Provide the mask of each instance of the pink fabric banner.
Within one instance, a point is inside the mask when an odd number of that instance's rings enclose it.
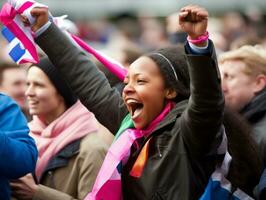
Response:
[[[101,62],[110,72],[116,76],[122,81],[123,81],[127,73],[126,67],[125,69],[122,65],[121,65],[116,62],[111,60],[111,59],[104,55],[99,52],[91,47],[86,43],[76,36],[75,35],[71,35],[72,37],[78,45],[86,51],[91,54]]]

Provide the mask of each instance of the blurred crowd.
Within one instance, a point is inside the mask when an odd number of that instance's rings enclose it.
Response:
[[[105,52],[112,57],[126,66],[128,65],[126,55],[132,53],[139,52],[141,53],[167,46],[171,44],[176,44],[186,42],[186,35],[179,29],[177,12],[165,17],[161,17],[151,16],[143,14],[135,15],[128,13],[118,15],[109,18],[77,20],[73,22],[69,21],[66,25],[69,31],[86,41],[97,49]],[[259,44],[265,47],[266,45],[266,30],[265,26],[266,22],[266,14],[256,9],[249,9],[251,10],[244,13],[235,11],[226,12],[221,16],[209,16],[209,32],[218,53],[234,49],[246,44],[254,45]],[[6,42],[2,37],[0,43],[2,47],[0,51],[1,61],[9,60],[6,50],[4,47]]]
[[[76,189],[74,180],[82,184],[83,179],[78,179],[75,170],[82,172],[86,180],[90,180],[89,186],[91,190],[98,171],[113,140],[112,130],[108,130],[94,117],[94,113],[88,112],[68,86],[60,77],[55,67],[46,57],[44,52],[39,48],[39,54],[42,59],[39,64],[33,65],[18,66],[8,57],[8,49],[6,40],[0,36],[0,92],[7,94],[17,102],[29,122],[32,137],[36,140],[39,153],[36,175],[38,180],[42,184],[38,189],[38,197],[58,195],[58,199],[69,199]],[[239,142],[248,143],[253,149],[245,155],[252,155],[255,151],[260,156],[262,164],[255,159],[245,157],[245,161],[252,160],[251,165],[240,168],[256,168],[251,176],[257,177],[257,182],[252,183],[252,189],[245,188],[246,184],[236,183],[254,197],[262,200],[266,195],[266,169],[263,175],[263,168],[266,168],[266,21],[266,13],[262,13],[257,9],[251,9],[244,13],[233,11],[227,12],[219,16],[209,16],[208,23],[208,30],[210,38],[213,42],[216,51],[222,82],[222,91],[225,98],[226,110],[224,123],[232,116],[236,115],[233,120],[243,122],[247,128],[231,127],[227,129],[233,129],[249,133],[251,137],[248,142],[240,139]],[[66,20],[65,29],[79,37],[90,45],[117,61],[127,68],[137,59],[145,53],[175,45],[185,45],[188,35],[180,28],[178,12],[165,17],[150,16],[145,14],[135,15],[124,13],[110,18],[92,19],[87,19],[75,21]],[[92,57],[97,66],[105,75],[111,86],[119,91],[121,95],[125,85],[105,68],[99,61]],[[31,174],[21,179],[10,183],[15,196],[21,196],[20,192],[27,186],[37,187]],[[84,198],[88,191],[80,187],[80,196],[75,198]],[[236,147],[234,143],[229,143],[229,149],[244,149],[241,145]],[[34,107],[36,96],[39,104],[43,103],[39,110]],[[54,109],[52,119],[47,113],[48,108]],[[54,165],[59,166],[62,164],[68,167],[60,171]],[[52,184],[50,171],[57,178]],[[238,158],[238,154],[231,150],[232,158]],[[78,134],[65,137],[75,129]],[[63,193],[56,193],[50,189],[55,188]],[[78,119],[77,126],[73,123],[73,118]],[[71,161],[63,164],[63,159]],[[72,189],[65,185],[75,185]],[[41,150],[46,149],[48,156]],[[65,173],[69,173],[69,177],[64,177]],[[32,199],[27,197],[22,195],[23,199]],[[84,121],[91,122],[86,126]],[[229,141],[234,140],[229,135]],[[79,166],[80,159],[83,163]],[[64,196],[63,192],[70,195]],[[46,136],[41,135],[45,131]],[[251,180],[250,176],[245,180]],[[62,184],[65,180],[68,184]],[[40,173],[45,169],[44,174]],[[29,101],[31,105],[29,110]]]
[[[181,44],[185,43],[187,36],[180,28],[178,20],[178,12],[165,17],[159,17],[142,14],[136,15],[128,13],[124,13],[119,15],[107,18],[95,19],[88,19],[73,21],[65,18],[63,28],[76,35],[96,49],[111,57],[120,63],[125,67],[127,67],[140,56],[145,53],[154,50],[172,45]],[[209,16],[209,22],[208,31],[213,42],[218,56],[224,52],[240,48],[245,45],[258,45],[262,48],[266,48],[266,14],[254,7],[245,12],[231,11],[226,12],[222,15],[218,16]],[[1,90],[11,95],[19,104],[28,117],[26,106],[27,106],[24,93],[26,86],[26,76],[25,69],[17,67],[8,55],[7,41],[0,34],[0,63],[1,67],[0,72],[0,86]],[[122,87],[118,78],[112,75],[102,64],[95,60],[99,67],[105,74],[109,80],[112,86],[116,86],[121,93]],[[45,55],[40,48],[38,48],[40,56]],[[8,86],[14,83],[14,88]],[[18,76],[10,76],[10,74],[15,74]],[[10,71],[5,69],[10,67]]]

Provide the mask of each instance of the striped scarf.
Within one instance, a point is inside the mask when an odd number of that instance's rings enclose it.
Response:
[[[20,15],[27,15],[30,22],[33,23],[35,19],[31,16],[30,12],[33,7],[44,7],[44,5],[37,3],[33,1],[15,0],[11,1],[11,0],[3,5],[0,14],[0,21],[8,28],[1,31],[10,44],[11,45],[9,54],[16,63],[21,64],[29,62],[34,63],[38,63],[39,60],[35,42],[34,41],[34,34],[29,26],[24,25],[21,20]]]
[[[102,166],[99,172],[93,187],[92,192],[88,194],[85,200],[108,200],[110,199],[115,200],[119,200],[123,199],[122,197],[121,182],[121,166],[125,165],[130,155],[130,150],[133,143],[139,138],[148,137],[150,134],[164,118],[171,110],[175,104],[172,102],[168,102],[161,114],[154,119],[145,130],[139,130],[133,128],[133,122],[128,114],[123,121],[120,129],[117,134],[118,136],[115,141],[109,149],[106,156]],[[136,177],[140,177],[148,157],[149,140],[145,144],[142,149],[130,172],[130,175]]]

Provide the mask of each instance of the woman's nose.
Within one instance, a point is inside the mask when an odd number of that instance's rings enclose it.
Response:
[[[222,91],[225,92],[227,91],[227,85],[225,80],[222,80],[221,87],[222,87]]]
[[[134,86],[133,88],[132,84],[128,83],[129,84],[126,84],[123,90],[124,93],[126,94],[134,91]]]
[[[29,87],[28,85],[25,91],[25,96],[32,96],[34,94],[32,86],[29,85]]]

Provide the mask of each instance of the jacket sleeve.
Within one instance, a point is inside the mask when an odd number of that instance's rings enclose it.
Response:
[[[181,132],[189,151],[193,154],[205,155],[210,153],[214,150],[216,151],[222,139],[222,131],[223,133],[222,125],[224,106],[224,100],[221,88],[221,80],[219,70],[217,66],[216,56],[212,42],[210,40],[209,42],[210,54],[198,55],[193,54],[187,43],[185,47],[189,70],[190,80],[190,87],[191,93],[187,109],[184,112],[181,119]]]
[[[35,143],[33,139],[28,135],[29,131],[27,126],[27,122],[25,118],[17,104],[10,98],[0,93],[0,157],[1,160],[0,165],[0,176],[5,177],[9,179],[16,179],[30,172],[34,172],[35,166],[37,159],[37,151]]]
[[[82,50],[75,45],[73,43],[67,36],[52,23],[49,28],[38,37],[36,39],[37,44],[41,47],[48,56],[51,61],[59,70],[68,83],[70,87],[87,108],[94,113],[99,122],[109,129],[112,133],[116,133],[119,127],[121,122],[127,113],[127,111],[120,94],[116,90],[111,88],[109,83],[103,74],[98,70],[96,66]]]

